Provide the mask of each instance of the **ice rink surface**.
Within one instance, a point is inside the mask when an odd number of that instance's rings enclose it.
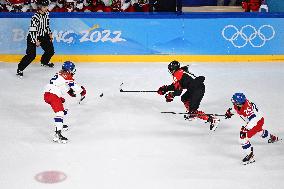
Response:
[[[166,103],[163,97],[155,93],[120,93],[119,88],[123,81],[123,90],[156,90],[164,84],[170,84],[172,80],[171,76],[167,71],[167,64],[162,63],[102,64],[83,63],[77,64],[76,81],[87,88],[87,95],[85,100],[82,104],[78,104],[78,99],[73,99],[66,97],[65,107],[69,109],[69,114],[65,117],[65,121],[71,129],[62,134],[70,139],[68,144],[58,144],[52,142],[54,129],[53,122],[54,115],[49,106],[43,100],[43,89],[56,72],[60,70],[61,64],[56,64],[54,69],[40,67],[37,63],[29,66],[25,71],[23,79],[18,79],[15,75],[17,64],[0,63],[0,79],[1,83],[0,102],[0,189],[167,189],[280,189],[284,187],[284,146],[283,141],[275,144],[269,144],[258,136],[250,140],[254,148],[256,162],[246,166],[241,165],[241,161],[244,156],[238,139],[240,127],[245,124],[237,115],[228,120],[222,118],[219,126],[215,132],[209,131],[209,125],[197,120],[190,122],[184,120],[182,115],[161,114],[160,111],[168,111],[185,112],[184,108],[178,96],[170,103]],[[200,109],[208,113],[216,113],[223,114],[231,105],[230,98],[234,92],[244,92],[249,100],[253,101],[265,115],[265,125],[267,129],[283,138],[284,134],[284,118],[283,113],[284,97],[284,63],[237,63],[231,64],[193,63],[189,68],[195,75],[205,75],[206,92],[201,104]],[[54,184],[44,184],[36,181],[34,177],[38,173],[51,170],[61,171],[67,175],[66,181]]]

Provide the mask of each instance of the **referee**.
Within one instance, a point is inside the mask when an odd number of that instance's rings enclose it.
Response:
[[[50,67],[54,67],[54,64],[49,62],[51,58],[54,54],[54,47],[52,41],[53,40],[49,22],[49,15],[48,10],[49,0],[38,0],[38,11],[32,16],[29,31],[27,38],[27,45],[26,54],[22,59],[18,65],[17,74],[20,78],[21,76],[22,78],[24,69],[35,59],[36,55],[36,47],[37,47],[41,46],[44,51],[44,53],[41,58],[41,65],[44,66]]]

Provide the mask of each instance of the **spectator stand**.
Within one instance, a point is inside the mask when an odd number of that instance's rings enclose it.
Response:
[[[49,11],[52,12],[149,12],[150,7],[149,0],[50,0]],[[37,8],[36,0],[0,0],[0,12],[36,12]]]
[[[242,9],[240,0],[235,0],[232,7],[231,3],[232,4],[230,0],[183,0],[183,6],[182,11],[185,12],[244,12],[244,10]]]

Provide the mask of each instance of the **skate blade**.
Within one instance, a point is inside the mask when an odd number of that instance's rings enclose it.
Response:
[[[217,128],[219,124],[218,122],[217,124],[212,127],[210,125],[210,130],[213,131],[215,131]]]
[[[276,143],[280,141],[282,141],[282,139],[279,139],[273,142],[272,142],[270,138],[268,141],[269,144]]]
[[[218,125],[215,126],[210,128],[211,131],[215,131],[217,129]]]
[[[42,64],[40,65],[43,67],[54,68],[54,66],[50,66]]]
[[[24,77],[16,74],[16,77],[17,75],[18,79],[22,79]]]
[[[53,142],[62,144],[66,144],[67,142],[67,140],[61,140],[57,138],[55,138],[54,137]]]
[[[63,144],[66,144],[67,142],[67,140],[61,140],[59,141]]]
[[[215,131],[217,128],[220,122],[220,120],[218,118],[213,126],[211,125],[210,124],[210,129],[211,131]]]
[[[191,122],[197,120],[194,118],[184,118],[185,121],[187,121]]]
[[[195,120],[195,117],[187,117],[185,114],[184,119],[186,121],[191,121]]]
[[[253,158],[252,160],[245,162],[243,162],[243,165],[247,165],[255,162],[255,160]]]

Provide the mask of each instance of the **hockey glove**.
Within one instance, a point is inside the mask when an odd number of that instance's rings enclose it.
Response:
[[[65,99],[62,97],[60,97],[61,102],[64,103],[65,103]]]
[[[86,89],[82,86],[81,85],[82,90],[81,94],[80,92],[81,96],[80,102],[82,102],[85,98],[86,93]]]
[[[243,126],[242,127],[240,133],[240,139],[244,139],[247,138],[247,134],[249,130]]]
[[[76,97],[75,91],[74,91],[71,87],[67,93],[72,97]]]
[[[228,119],[232,117],[232,115],[233,115],[235,114],[231,113],[232,108],[230,108],[226,111],[225,115],[225,119]]]
[[[159,95],[163,95],[167,93],[165,92],[168,92],[168,88],[167,90],[168,86],[164,85],[165,86],[160,87],[157,92]]]
[[[85,96],[86,94],[86,89],[82,86],[81,85],[82,90],[81,94],[80,92],[81,96]]]
[[[174,96],[172,92],[169,92],[169,93],[165,95],[166,101],[167,102],[172,102],[174,98]]]

